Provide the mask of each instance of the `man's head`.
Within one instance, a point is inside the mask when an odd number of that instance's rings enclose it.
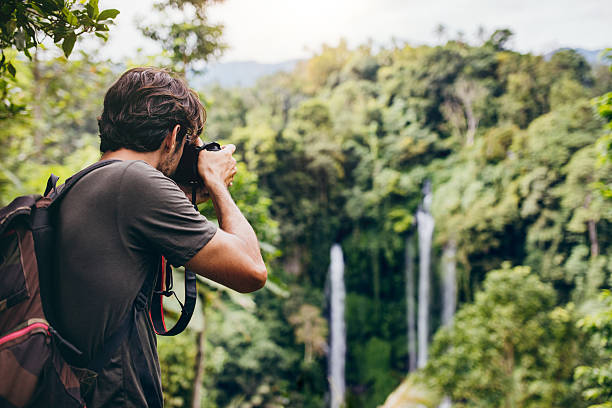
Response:
[[[101,142],[100,149],[103,153],[124,148],[140,152],[149,152],[158,150],[169,134],[176,137],[176,151],[183,146],[183,140],[187,137],[189,143],[202,133],[206,113],[196,93],[188,88],[185,82],[165,70],[154,68],[134,68],[124,73],[111,87],[105,95],[103,113],[98,120]]]

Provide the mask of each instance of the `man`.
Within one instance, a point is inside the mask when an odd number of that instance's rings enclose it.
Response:
[[[236,146],[228,145],[216,152],[202,151],[199,156],[198,171],[208,191],[198,199],[211,198],[219,221],[219,229],[195,210],[182,190],[168,177],[175,171],[186,143],[202,143],[199,138],[205,119],[205,112],[196,94],[180,79],[163,70],[151,68],[137,68],[125,72],[105,95],[103,112],[99,120],[102,160],[118,160],[86,175],[65,197],[60,207],[58,273],[51,295],[52,323],[64,337],[82,351],[87,360],[99,355],[105,344],[130,313],[135,313],[132,332],[110,356],[99,373],[76,369],[81,379],[81,388],[88,408],[161,406],[161,382],[155,335],[146,310],[135,312],[134,303],[145,282],[157,273],[161,254],[173,265],[184,265],[194,272],[241,292],[255,291],[265,284],[267,274],[254,231],[233,201],[228,189],[237,170],[232,155]]]

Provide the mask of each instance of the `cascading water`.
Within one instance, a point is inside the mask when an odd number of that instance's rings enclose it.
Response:
[[[344,314],[345,302],[344,267],[344,263],[342,250],[340,244],[334,244],[331,249],[330,254],[331,261],[329,266],[331,292],[330,297],[331,310],[330,311],[331,318],[330,339],[331,344],[329,353],[328,374],[330,385],[330,408],[339,408],[344,404],[345,390],[345,367],[346,339],[345,318]]]
[[[418,368],[424,367],[427,361],[428,349],[429,313],[431,250],[434,226],[434,220],[431,214],[432,192],[431,183],[426,181],[423,189],[424,199],[416,214],[417,222],[417,228],[419,239],[419,287],[418,310],[418,353],[417,364]]]
[[[452,407],[452,403],[449,397],[444,397],[440,404],[439,403],[438,408],[450,408]]]
[[[456,242],[451,238],[444,247],[442,258],[442,269],[443,273],[442,282],[443,289],[442,298],[443,304],[441,320],[442,320],[442,325],[447,325],[451,324],[456,310],[457,285],[456,278],[456,253],[457,249]],[[453,404],[447,395],[439,405],[438,408],[451,408]]]
[[[451,323],[456,309],[457,284],[456,281],[456,251],[457,249],[455,240],[451,240],[444,246],[442,260],[443,282],[443,292],[442,325],[447,325]]]
[[[407,324],[408,354],[408,366],[409,372],[415,371],[417,367],[417,354],[416,331],[416,325],[415,290],[414,261],[414,240],[412,232],[406,239],[405,266],[405,286],[406,302]]]

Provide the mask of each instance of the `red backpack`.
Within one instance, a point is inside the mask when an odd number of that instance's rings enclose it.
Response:
[[[132,331],[134,313],[129,313],[125,320],[91,361],[82,360],[82,353],[58,333],[49,323],[48,319],[51,308],[45,304],[46,294],[53,278],[54,252],[54,212],[64,196],[78,180],[93,170],[110,164],[115,161],[101,161],[83,170],[67,180],[64,185],[56,187],[58,177],[51,175],[44,196],[32,195],[18,197],[6,207],[0,209],[0,408],[33,407],[85,407],[80,390],[80,382],[71,365],[99,372],[109,360],[112,354]],[[176,335],[185,329],[192,315],[197,295],[195,274],[187,270],[185,278],[185,302],[182,313],[175,326],[167,331],[164,324],[162,302],[163,296],[173,296],[170,265],[162,260],[159,276],[147,280],[136,299],[133,309],[141,311],[148,307],[154,327],[159,335]],[[135,362],[143,387],[151,389],[149,407],[162,407],[162,396],[156,391],[146,365]],[[147,305],[147,299],[154,286],[153,305]]]

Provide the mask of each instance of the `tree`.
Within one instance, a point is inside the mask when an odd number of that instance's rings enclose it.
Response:
[[[169,51],[171,60],[176,70],[185,74],[196,64],[209,61],[212,57],[219,56],[226,47],[221,40],[223,29],[223,24],[213,25],[208,24],[206,10],[209,5],[224,0],[161,0],[155,4],[155,8],[163,14],[163,22],[140,26],[141,31],[147,36],[160,43],[164,49]]]
[[[32,53],[46,37],[51,37],[56,45],[61,47],[66,58],[70,55],[78,37],[88,33],[93,33],[106,41],[109,26],[120,12],[115,9],[108,9],[100,12],[98,6],[98,0],[81,1],[77,3],[76,0],[4,0],[0,6],[0,119],[11,117],[25,109],[25,105],[19,103],[10,96],[12,88],[16,87],[16,57],[19,52],[32,59]]]
[[[452,326],[440,330],[434,339],[431,351],[431,359],[425,369],[425,374],[449,396],[457,407],[501,407],[580,406],[580,399],[571,386],[573,370],[580,363],[581,337],[576,329],[573,309],[555,307],[555,292],[551,285],[544,283],[526,267],[511,268],[507,263],[502,269],[490,272],[484,282],[483,290],[477,294],[473,304],[465,305],[456,315]]]
[[[481,114],[479,111],[479,106],[487,95],[487,89],[480,83],[470,79],[460,78],[455,83],[453,87],[453,95],[459,102],[465,115],[465,120],[467,124],[466,135],[466,145],[470,146],[474,144],[474,138],[480,119]],[[457,107],[452,107],[452,102],[450,102],[449,110],[450,112],[449,117],[451,118],[456,116]]]
[[[514,34],[511,30],[506,28],[507,29],[498,29],[494,31],[494,32],[486,42],[485,45],[491,47],[497,51],[501,51],[505,49],[508,42],[510,41]]]
[[[95,63],[89,55],[81,54],[79,59],[70,60],[60,57],[44,61],[20,61],[19,71],[10,95],[14,102],[28,107],[23,112],[9,120],[2,120],[0,128],[0,202],[6,204],[18,195],[40,192],[50,171],[64,179],[99,157],[97,117],[100,113],[104,92],[116,76],[107,64]]]
[[[296,339],[299,343],[303,343],[305,348],[304,358],[304,362],[308,364],[312,363],[315,354],[320,356],[325,353],[327,346],[326,342],[327,334],[327,321],[320,315],[320,311],[316,306],[305,304],[300,307],[298,312],[289,317],[289,322],[294,326]]]
[[[609,290],[604,290],[600,296],[599,301],[596,305],[596,310],[587,314],[584,318],[579,321],[578,325],[583,332],[589,335],[595,357],[595,361],[589,365],[584,365],[576,368],[575,373],[575,377],[584,389],[583,396],[589,401],[595,404],[589,406],[595,408],[612,408],[612,360],[610,357],[612,354],[612,296]]]
[[[434,33],[437,37],[439,42],[442,42],[443,38],[445,37],[447,32],[447,28],[444,24],[440,23],[438,24],[437,24],[434,30]]]
[[[600,137],[598,141],[599,153],[599,163],[601,164],[612,163],[612,92],[607,92],[607,93],[597,98],[593,101],[601,118],[605,121],[605,134]],[[612,186],[601,181],[599,181],[597,185],[602,193],[608,200],[612,200]],[[610,61],[612,61],[612,49],[607,49],[605,53],[606,58]],[[610,72],[612,72],[612,64],[610,67]]]
[[[5,54],[5,49],[10,48],[16,49],[31,58],[31,50],[35,48],[43,41],[45,36],[51,37],[56,44],[61,47],[66,57],[70,55],[78,36],[88,33],[95,33],[99,38],[107,39],[107,32],[114,19],[120,12],[115,9],[108,9],[100,12],[98,6],[98,0],[81,1],[71,0],[5,0],[0,8],[0,47],[2,51],[2,58],[0,62],[0,74],[5,75],[6,71],[14,77],[16,71],[15,67]]]

